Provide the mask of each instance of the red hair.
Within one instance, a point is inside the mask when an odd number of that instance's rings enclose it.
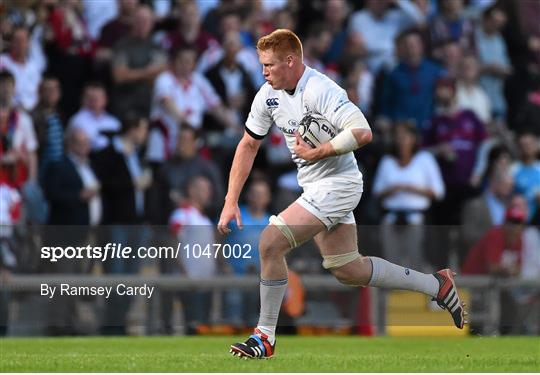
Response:
[[[260,38],[257,43],[257,51],[264,51],[271,50],[282,55],[292,54],[302,58],[303,53],[302,48],[302,44],[298,36],[290,30],[286,29],[277,29],[271,33]]]

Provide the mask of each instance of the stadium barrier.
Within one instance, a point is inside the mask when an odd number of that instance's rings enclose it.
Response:
[[[215,295],[228,290],[253,290],[258,288],[259,280],[256,276],[237,277],[233,276],[221,276],[208,279],[191,279],[184,276],[168,275],[98,275],[48,274],[16,274],[0,284],[0,290],[19,292],[39,293],[41,284],[56,285],[67,283],[73,286],[115,286],[122,283],[128,286],[137,286],[143,284],[155,286],[157,290],[168,291],[183,291],[204,290],[213,291]],[[457,281],[459,288],[467,290],[468,294],[481,293],[489,303],[483,305],[483,309],[474,311],[471,316],[471,323],[482,324],[487,332],[497,333],[501,317],[501,291],[519,288],[540,288],[540,278],[535,279],[501,278],[485,276],[460,276]],[[387,313],[389,302],[394,310],[396,305],[391,301],[397,299],[390,294],[402,292],[390,292],[382,289],[370,288],[371,302],[370,311],[373,325],[377,334],[407,334],[415,330],[410,326],[403,328],[406,324],[392,323],[392,315]],[[333,277],[326,275],[306,275],[301,278],[306,292],[341,292],[354,291],[352,287],[342,285]],[[401,300],[405,300],[405,310],[409,316],[412,310],[407,310],[407,302],[410,308],[412,294],[405,294],[411,292],[403,292]],[[446,334],[444,329],[423,329],[424,332]],[[159,299],[152,299],[150,303],[155,304],[159,303]],[[149,311],[156,311],[157,306],[153,306]],[[402,326],[397,330],[392,325]],[[423,322],[424,328],[430,324]],[[423,315],[419,315],[420,319],[425,319]]]

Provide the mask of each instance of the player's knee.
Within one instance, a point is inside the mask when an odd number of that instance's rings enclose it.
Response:
[[[359,258],[356,260],[341,266],[331,269],[332,273],[340,283],[347,285],[354,286],[367,286],[371,277],[371,273],[366,264],[363,258]]]
[[[259,253],[261,260],[269,259],[273,259],[284,256],[288,248],[288,244],[279,231],[275,228],[271,226],[267,226],[263,231],[260,237],[259,248]]]

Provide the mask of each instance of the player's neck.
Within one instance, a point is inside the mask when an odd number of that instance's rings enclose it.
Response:
[[[294,95],[297,85],[304,73],[306,68],[306,66],[302,63],[301,67],[294,73],[293,79],[290,86],[283,89],[290,95]]]

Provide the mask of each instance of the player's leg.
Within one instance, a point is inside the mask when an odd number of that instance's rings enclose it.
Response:
[[[359,254],[357,246],[357,234],[355,225],[340,223],[328,231],[320,233],[315,237],[315,241],[319,248],[323,257],[323,266],[331,271],[334,276],[342,283],[355,286],[369,286],[418,291],[433,297],[439,304],[450,312],[457,327],[462,329],[464,322],[464,309],[457,292],[453,278],[453,273],[449,270],[443,270],[433,274],[426,274],[391,263],[381,258],[375,257],[363,257]]]
[[[275,344],[275,331],[283,298],[287,288],[287,268],[285,257],[287,252],[313,237],[318,233],[326,229],[323,223],[298,203],[293,203],[279,215],[270,219],[270,224],[262,232],[259,243],[259,249],[261,266],[260,297],[261,306],[258,324],[254,334],[244,343],[238,343],[231,346],[231,352],[235,355],[256,358],[267,358],[272,356]]]

